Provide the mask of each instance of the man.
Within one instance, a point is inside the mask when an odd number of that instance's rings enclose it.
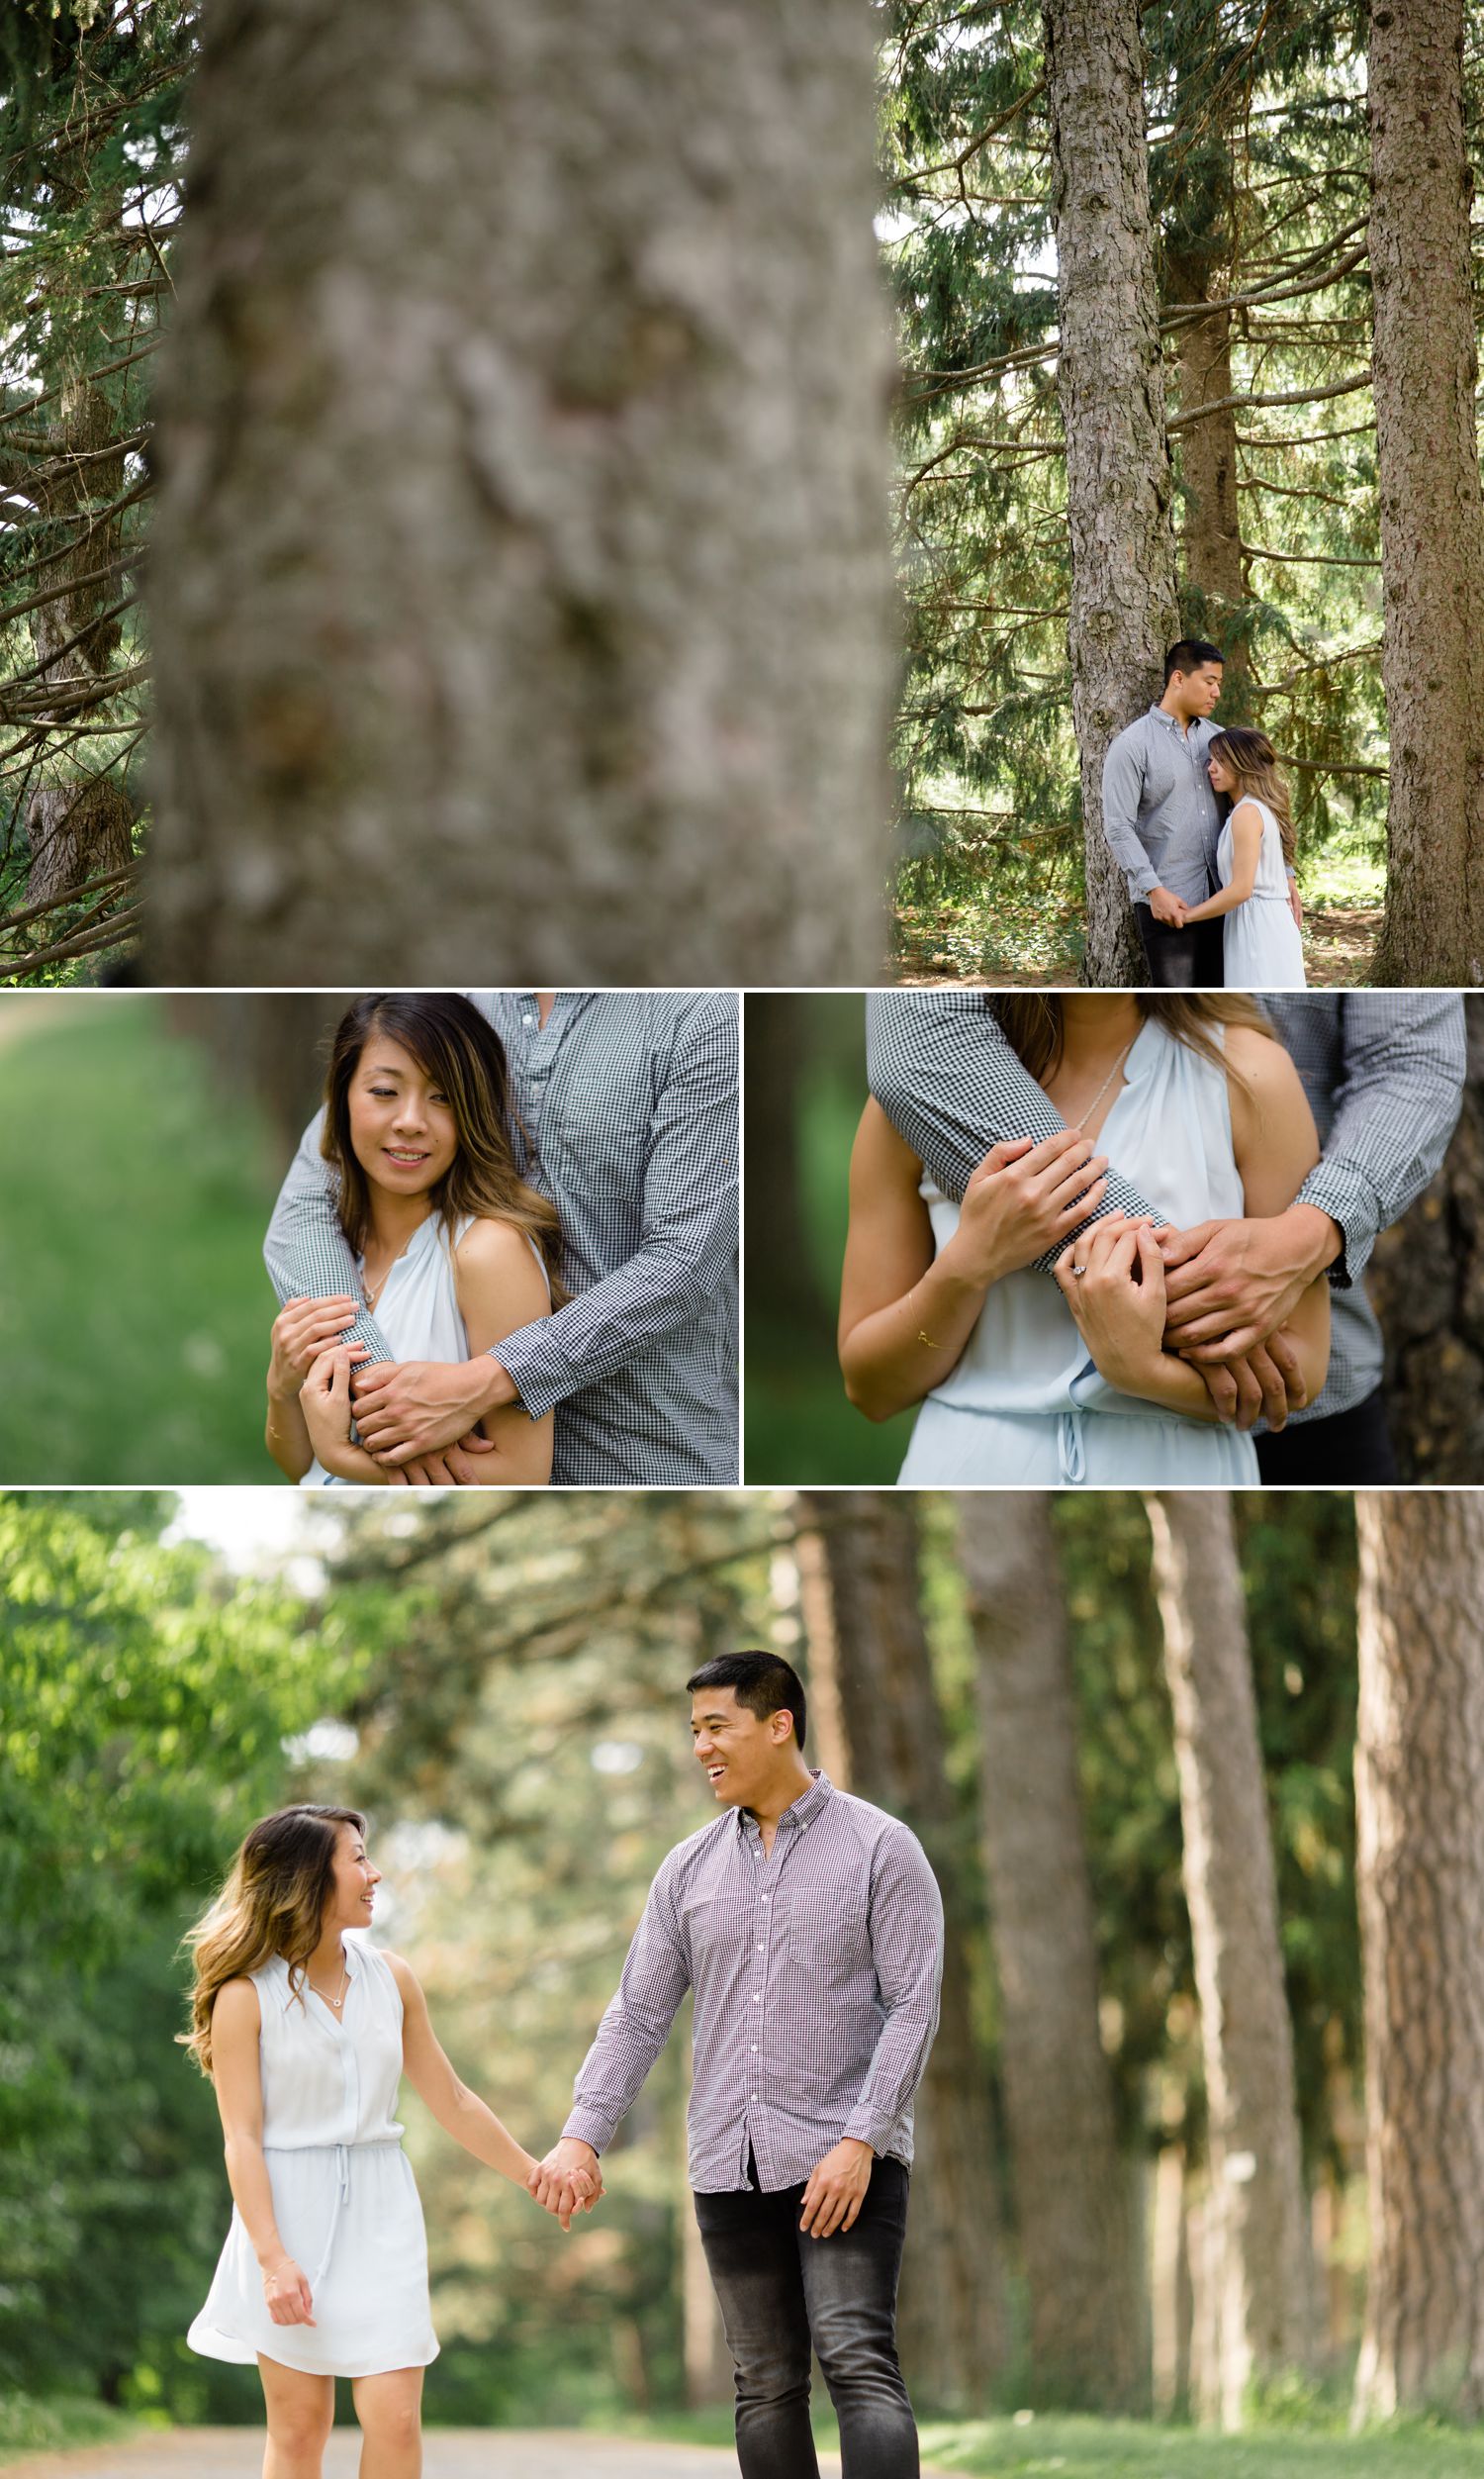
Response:
[[[1220,699],[1224,674],[1222,651],[1207,640],[1184,638],[1166,652],[1162,698],[1113,739],[1105,757],[1102,788],[1103,825],[1108,843],[1124,871],[1153,985],[1164,988],[1221,988],[1224,983],[1224,920],[1185,924],[1184,911],[1217,891],[1216,852],[1223,817],[1207,772],[1207,753],[1219,727],[1210,719]],[[1296,921],[1302,921],[1295,884],[1290,873],[1290,898]]]
[[[1310,1485],[1389,1485],[1399,1478],[1384,1414],[1382,1334],[1361,1280],[1376,1235],[1404,1213],[1438,1170],[1460,1108],[1465,1060],[1462,1001],[1449,994],[1271,994],[1261,1001],[1300,1072],[1319,1132],[1323,1157],[1286,1213],[1259,1220],[1224,1220],[1158,1234],[1166,1270],[1167,1341],[1200,1368],[1219,1412],[1246,1427],[1265,1413],[1269,1432],[1256,1440],[1264,1481]],[[1038,1143],[1064,1133],[1061,1117],[1011,1049],[980,993],[879,992],[868,999],[868,1059],[872,1092],[946,1192],[960,1200],[988,1144],[1028,1138]],[[1290,1397],[1283,1379],[1290,1363],[1278,1330],[1300,1294],[1321,1272],[1332,1286],[1332,1344],[1328,1381],[1314,1404]],[[1095,1214],[1154,1210],[1111,1165],[1106,1193]]]
[[[421,1482],[477,1482],[482,1442],[471,1434],[486,1412],[519,1401],[533,1420],[556,1408],[553,1482],[670,1486],[737,1481],[737,998],[729,993],[469,992],[506,1044],[518,1122],[512,1131],[522,1171],[558,1207],[570,1302],[469,1362],[394,1364],[370,1311],[361,1309],[345,1338],[368,1346],[370,1358],[351,1378],[359,1441],[395,1474]],[[336,1215],[332,1174],[319,1153],[320,1118],[307,1131],[276,1206],[263,1251],[279,1298],[360,1295],[360,1283]]]
[[[579,2074],[564,2136],[530,2178],[531,2192],[561,2218],[601,2192],[599,2160],[660,2052],[687,1988],[696,1990],[689,2166],[700,2235],[735,2367],[737,2455],[743,2479],[818,2479],[809,2416],[810,2346],[818,2355],[839,2420],[844,2479],[912,2479],[919,2467],[917,2431],[895,2351],[895,2307],[912,2154],[912,2102],[936,2031],[942,1962],[942,1901],[921,1847],[905,1826],[805,1765],[805,1693],[789,1664],[767,1652],[747,1652],[711,1660],[689,1680],[695,1753],[724,1814],[674,1849],[657,1873],[616,1991]]]

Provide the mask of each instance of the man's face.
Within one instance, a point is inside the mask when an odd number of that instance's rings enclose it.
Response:
[[[1219,662],[1207,662],[1191,673],[1173,672],[1169,687],[1174,700],[1188,719],[1204,719],[1213,714],[1221,696],[1225,667]]]
[[[738,1703],[734,1687],[699,1689],[693,1699],[692,1727],[696,1757],[712,1787],[718,1805],[748,1807],[763,1791],[779,1756],[782,1726],[777,1715],[761,1719]]]

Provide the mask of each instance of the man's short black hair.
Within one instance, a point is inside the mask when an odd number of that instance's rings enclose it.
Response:
[[[787,1709],[792,1717],[795,1742],[802,1752],[806,1730],[806,1700],[803,1686],[795,1670],[785,1659],[769,1651],[749,1650],[717,1657],[706,1663],[687,1681],[688,1693],[713,1687],[734,1689],[738,1704],[763,1721],[776,1712]]]
[[[1208,663],[1224,664],[1225,658],[1221,648],[1208,640],[1186,638],[1177,642],[1168,649],[1164,658],[1164,681],[1166,688],[1176,670],[1187,676]]]

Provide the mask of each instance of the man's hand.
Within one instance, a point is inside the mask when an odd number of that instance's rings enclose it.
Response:
[[[538,2203],[558,2218],[564,2231],[569,2231],[574,2212],[591,2211],[604,2193],[598,2153],[581,2139],[562,2138],[529,2174],[526,2187]]]
[[[875,2155],[871,2146],[856,2139],[844,2138],[815,2167],[807,2183],[802,2200],[801,2233],[816,2239],[826,2238],[839,2230],[849,2230],[857,2219],[869,2187]]]
[[[415,1362],[374,1364],[355,1373],[352,1405],[361,1445],[380,1462],[399,1466],[466,1441],[485,1413],[516,1399],[516,1390],[507,1372],[489,1355],[451,1364]]]
[[[1187,1357],[1187,1363],[1202,1379],[1220,1419],[1248,1432],[1261,1416],[1273,1433],[1280,1432],[1290,1412],[1304,1407],[1309,1396],[1298,1359],[1282,1328],[1262,1344],[1229,1362],[1214,1362]]]
[[[474,1433],[456,1445],[399,1465],[384,1465],[388,1480],[392,1485],[430,1486],[484,1485],[486,1477],[478,1459],[495,1451],[492,1442]]]
[[[1163,1230],[1158,1236],[1166,1276],[1166,1344],[1193,1362],[1231,1361],[1269,1341],[1314,1280],[1339,1254],[1344,1241],[1336,1223],[1318,1208],[1297,1203],[1281,1214],[1264,1218],[1208,1221],[1183,1232]]]
[[[1183,902],[1162,886],[1157,886],[1150,891],[1147,901],[1155,918],[1166,925],[1178,928],[1184,926],[1187,908]]]

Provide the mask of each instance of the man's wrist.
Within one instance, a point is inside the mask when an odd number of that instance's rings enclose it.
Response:
[[[1305,1274],[1311,1282],[1328,1270],[1344,1253],[1345,1234],[1332,1216],[1322,1208],[1307,1202],[1295,1201],[1281,1218],[1291,1235],[1295,1251],[1294,1272]]]
[[[485,1353],[469,1366],[480,1390],[478,1413],[480,1417],[518,1401],[518,1389],[509,1373],[493,1353]]]

